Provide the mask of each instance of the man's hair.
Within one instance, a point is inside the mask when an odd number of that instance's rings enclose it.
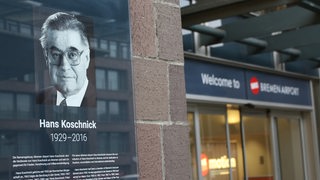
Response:
[[[85,27],[82,22],[81,22],[73,15],[67,13],[61,12],[57,12],[57,13],[50,15],[46,20],[43,25],[41,29],[41,36],[39,40],[40,40],[42,48],[48,48],[47,45],[47,34],[49,30],[57,30],[61,31],[66,30],[74,30],[79,32],[83,43],[88,46],[89,46],[88,39],[86,35],[86,32]]]

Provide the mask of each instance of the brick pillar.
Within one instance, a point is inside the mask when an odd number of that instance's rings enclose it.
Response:
[[[184,74],[184,63],[181,30],[181,17],[180,13],[179,0],[130,0],[130,13],[132,38],[133,74],[135,109],[137,136],[138,168],[140,180],[187,180],[191,179],[191,160],[189,144],[189,128],[187,120]]]

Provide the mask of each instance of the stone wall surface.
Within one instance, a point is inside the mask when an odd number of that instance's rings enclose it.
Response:
[[[179,0],[130,0],[130,7],[131,32],[132,40],[133,74],[135,109],[135,116],[137,135],[138,168],[140,180],[187,180],[191,179],[191,160],[189,144],[189,128],[187,119],[185,91],[184,70],[184,62],[181,31],[181,17],[180,13]]]

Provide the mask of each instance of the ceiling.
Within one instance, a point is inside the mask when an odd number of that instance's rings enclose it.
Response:
[[[199,42],[201,46],[208,46],[221,43],[235,42],[247,46],[247,55],[253,55],[271,52],[279,52],[280,63],[284,64],[295,63],[298,69],[303,66],[308,67],[307,70],[317,70],[320,66],[320,1],[316,0],[214,0],[198,0],[196,4],[181,8],[182,25],[184,29],[191,30],[200,34]],[[212,27],[204,25],[204,23],[220,19],[226,19],[231,17],[238,17],[218,27]]]

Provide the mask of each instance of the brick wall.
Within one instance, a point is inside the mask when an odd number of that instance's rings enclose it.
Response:
[[[179,0],[130,0],[130,11],[132,42],[134,94],[137,137],[138,166],[139,170],[140,180],[186,180],[191,179],[191,165],[189,145],[189,128],[186,113],[185,85],[184,78],[184,65],[181,30],[181,20],[179,4]]]

